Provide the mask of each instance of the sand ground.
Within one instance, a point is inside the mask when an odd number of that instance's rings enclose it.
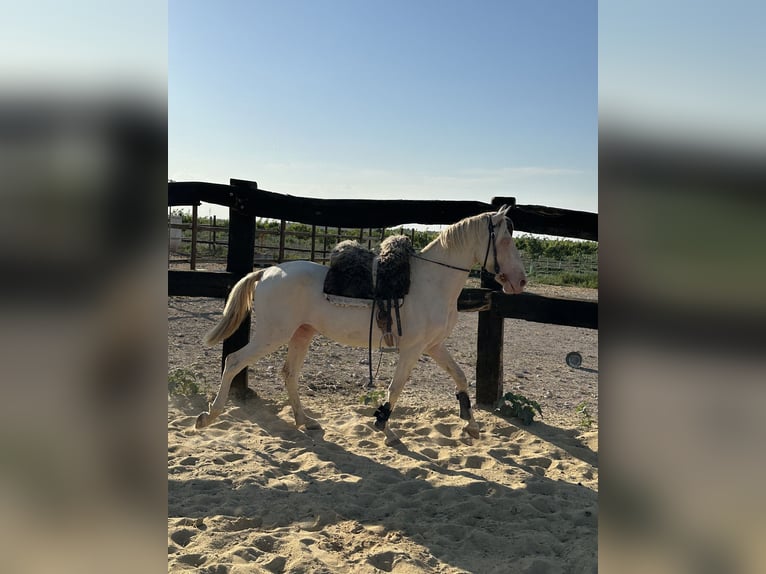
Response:
[[[322,422],[322,431],[296,430],[279,373],[285,354],[283,349],[260,361],[249,370],[250,386],[258,395],[244,404],[229,400],[228,410],[211,427],[195,432],[194,420],[215,392],[220,368],[220,347],[206,349],[200,337],[219,319],[224,302],[216,299],[171,297],[169,303],[168,371],[192,373],[201,386],[199,395],[168,394],[168,563],[170,572],[369,573],[377,572],[576,573],[597,571],[598,471],[598,331],[509,320],[505,321],[504,388],[540,402],[544,415],[529,426],[482,409],[474,413],[482,429],[479,440],[464,436],[451,378],[424,356],[415,369],[389,423],[403,443],[389,448],[371,425],[373,408],[360,402],[368,394],[366,349],[346,348],[319,336],[314,342],[301,377],[301,395],[308,414]],[[474,397],[477,313],[463,313],[446,345],[467,374]],[[393,371],[396,355],[373,355],[377,389],[384,389]],[[555,295],[597,299],[597,291],[542,287],[530,289]],[[572,370],[563,360],[572,349],[583,354],[582,368]]]

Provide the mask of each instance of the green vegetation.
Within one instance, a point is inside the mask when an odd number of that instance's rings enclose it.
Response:
[[[515,238],[515,243],[521,254],[530,281],[545,284],[583,287],[590,288],[598,288],[598,243],[590,241],[578,241],[563,239],[548,239],[540,238],[529,235],[522,235]]]
[[[383,389],[372,389],[361,395],[359,400],[360,404],[367,405],[371,405],[375,406],[383,402],[387,392]]]
[[[168,374],[168,391],[170,395],[178,395],[190,397],[200,394],[201,386],[197,379],[197,375],[187,369],[179,368]]]
[[[437,237],[439,233],[435,231],[408,229],[401,228],[386,230],[385,237],[398,234],[402,235],[406,235],[411,238],[413,245],[416,250],[422,249]]]
[[[539,403],[524,396],[515,394],[511,392],[507,392],[499,401],[495,411],[502,416],[519,418],[524,425],[530,425],[533,421],[535,415],[535,411],[542,416],[542,411]]]
[[[514,236],[514,241],[517,248],[531,258],[547,257],[553,259],[573,259],[586,256],[597,256],[598,252],[598,243],[591,241],[577,241],[565,239],[546,239],[524,234],[526,235]]]
[[[583,401],[576,406],[575,411],[579,416],[579,425],[583,428],[590,430],[594,424],[595,420],[590,413],[587,403]]]

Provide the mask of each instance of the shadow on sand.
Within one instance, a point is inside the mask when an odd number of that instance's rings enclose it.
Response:
[[[388,452],[417,462],[404,472],[353,452],[325,439],[325,431],[302,432],[275,414],[278,405],[256,398],[243,408],[242,415],[254,420],[275,440],[257,452],[245,450],[239,458],[256,457],[266,471],[261,476],[235,477],[235,465],[228,476],[178,479],[171,476],[168,483],[168,516],[201,519],[217,515],[232,517],[231,524],[264,532],[287,527],[317,531],[331,524],[352,520],[366,526],[382,526],[387,532],[397,532],[427,549],[438,561],[469,571],[477,571],[476,556],[483,556],[485,567],[496,555],[497,572],[506,571],[502,556],[504,547],[514,544],[514,551],[564,560],[573,572],[591,572],[596,570],[596,549],[597,493],[585,487],[563,481],[549,479],[506,452],[493,449],[487,457],[468,457],[467,467],[457,468],[458,461],[446,465],[408,447],[406,443],[390,448]],[[537,422],[524,430],[552,443],[586,463],[596,466],[597,454],[580,444],[569,432]],[[503,466],[503,471],[522,478],[523,487],[513,488],[472,471],[486,465]],[[325,472],[317,472],[317,467],[283,456],[286,449],[315,454]],[[443,476],[456,485],[435,485],[437,475]],[[300,488],[276,487],[282,477]],[[374,434],[383,450],[382,435]]]

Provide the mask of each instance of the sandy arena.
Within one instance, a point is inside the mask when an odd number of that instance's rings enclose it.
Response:
[[[362,396],[370,395],[366,349],[346,348],[320,336],[315,339],[301,375],[301,397],[308,414],[321,422],[323,431],[296,430],[280,375],[285,348],[251,366],[248,383],[258,396],[243,405],[229,399],[228,409],[211,427],[195,432],[194,421],[218,388],[221,348],[204,348],[201,336],[219,320],[224,302],[218,299],[169,297],[168,373],[191,372],[202,387],[196,396],[168,395],[168,556],[170,572],[337,574],[346,573],[589,573],[597,571],[598,471],[598,331],[506,319],[504,349],[504,388],[540,402],[544,414],[529,426],[476,408],[482,438],[472,440],[463,435],[452,379],[425,356],[417,363],[389,423],[403,441],[398,447],[385,447],[383,434],[372,429],[374,407],[361,404]],[[475,395],[477,313],[462,313],[446,345],[469,378],[471,400]],[[397,355],[374,353],[372,366],[378,370],[376,389],[386,389]],[[532,286],[530,292],[597,300],[596,290]],[[584,361],[578,370],[567,366],[564,359],[568,351],[580,351]]]

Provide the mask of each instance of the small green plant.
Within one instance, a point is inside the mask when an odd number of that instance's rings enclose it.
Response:
[[[502,416],[520,418],[524,425],[530,425],[533,421],[535,414],[535,410],[542,418],[542,411],[539,403],[524,396],[515,394],[511,392],[507,392],[499,401],[495,411]]]
[[[591,429],[594,423],[594,419],[590,413],[588,405],[583,401],[576,406],[575,411],[580,417],[579,424],[582,427],[586,429]]]
[[[365,393],[360,396],[360,403],[366,405],[377,405],[382,402],[386,395],[386,391],[383,389],[371,389]]]
[[[174,395],[192,396],[200,394],[200,385],[195,374],[187,369],[179,368],[168,374],[168,388],[169,394]]]

